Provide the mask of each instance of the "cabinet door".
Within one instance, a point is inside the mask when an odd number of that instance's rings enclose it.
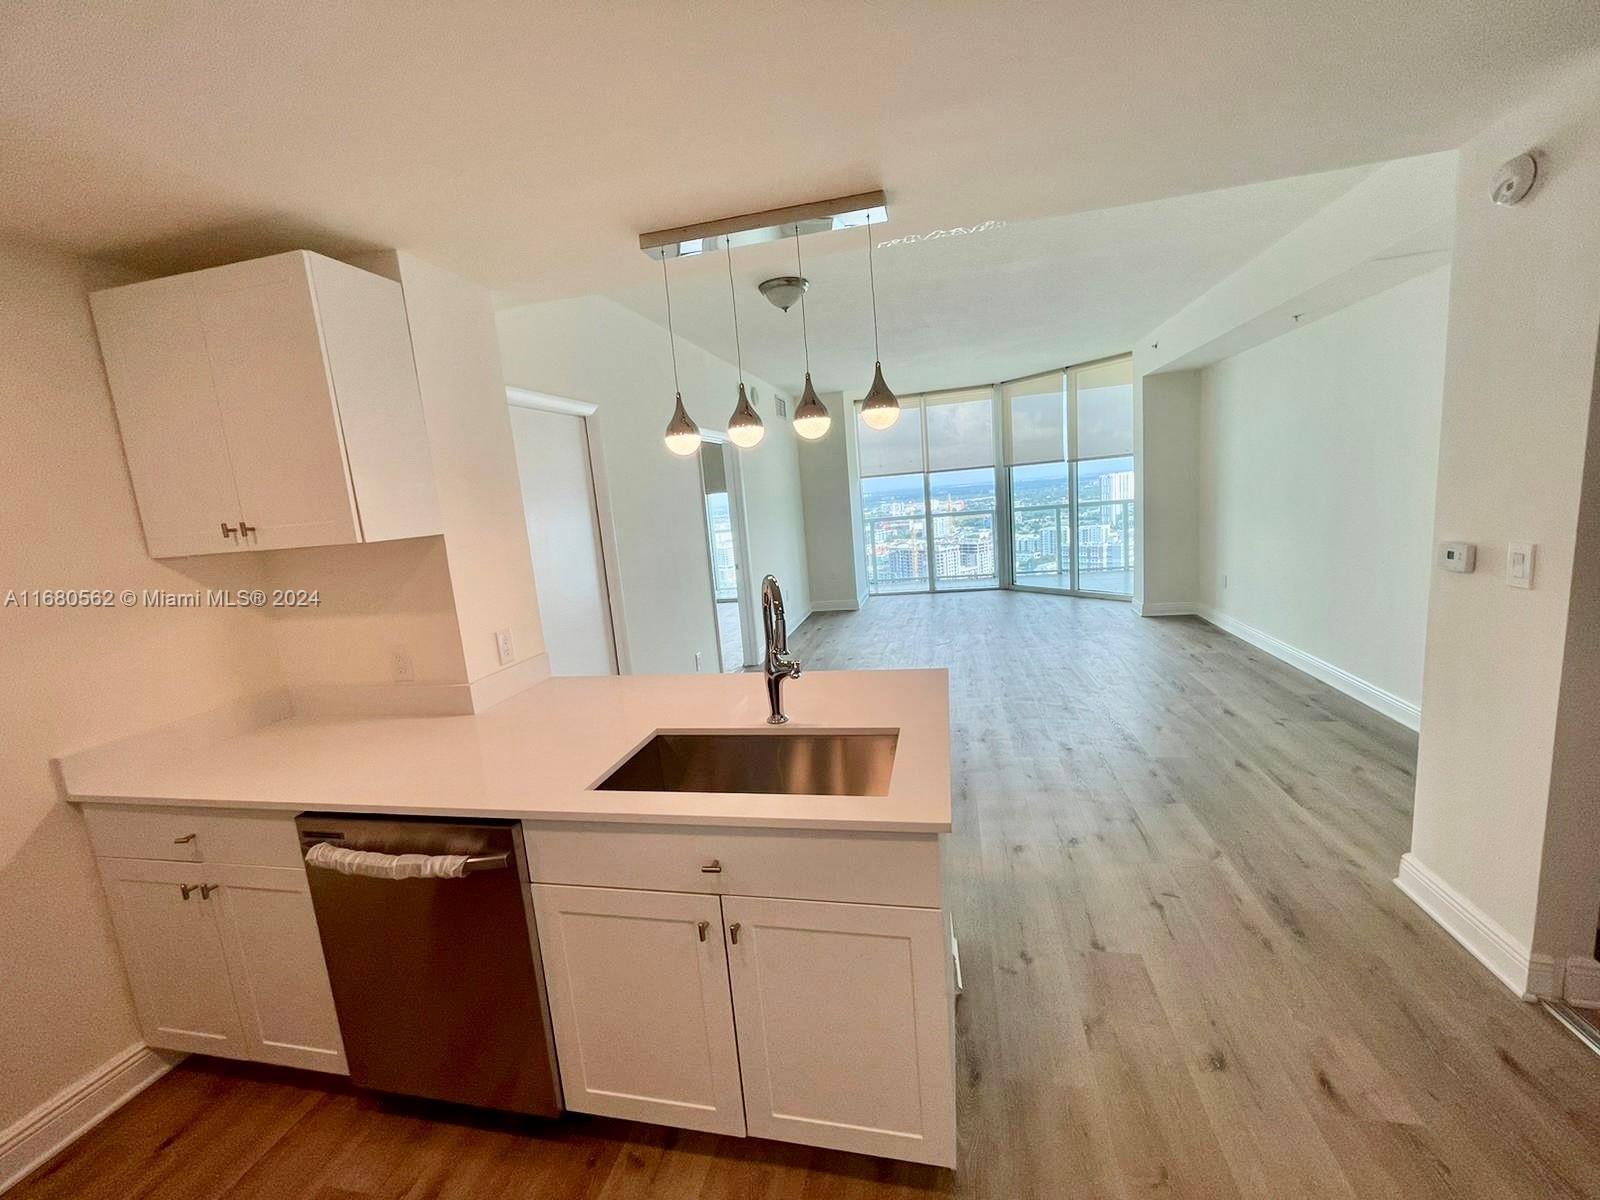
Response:
[[[304,255],[297,252],[192,276],[238,494],[238,516],[254,529],[246,548],[267,549],[357,542],[361,541],[342,437]]]
[[[215,908],[219,916],[248,1056],[254,1060],[338,1073],[348,1072],[313,906],[303,868],[212,865],[198,868],[215,887],[205,904]]]
[[[716,896],[533,884],[535,911],[566,1105],[575,1110],[724,1134],[743,1135],[745,1128],[719,903]]]
[[[941,910],[735,897],[723,897],[748,1131],[751,1135],[945,1166],[955,1164],[952,1003],[947,987],[947,944]]]
[[[194,291],[185,278],[152,281],[94,293],[91,304],[149,554],[156,558],[240,551],[240,540],[223,530],[237,528],[240,508]]]
[[[229,977],[228,962],[214,905],[202,899],[199,888],[204,868],[200,865],[102,858],[100,868],[145,1040],[154,1047],[233,1057],[249,1057]]]

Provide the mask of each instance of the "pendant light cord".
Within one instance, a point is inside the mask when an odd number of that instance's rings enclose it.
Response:
[[[675,392],[681,396],[681,385],[679,384],[678,367],[676,356],[675,337],[673,331],[672,310],[667,273],[666,257],[664,254],[661,260],[663,275],[663,279],[666,302],[666,313],[669,336],[669,346],[671,354],[674,378]]]
[[[736,343],[736,357],[740,384],[743,385],[742,364],[742,348],[740,344],[737,306],[732,269],[732,249],[731,244],[727,247],[727,258],[728,276],[730,291],[730,301],[732,309]]]
[[[873,237],[870,223],[864,226],[868,236],[869,274],[869,286],[871,294],[874,335],[874,347],[875,361],[881,361],[881,354],[879,350],[878,320],[876,312],[875,277],[873,266]]]
[[[802,312],[802,325],[803,345],[805,361],[805,372],[809,377],[809,352],[805,297],[805,280],[801,255],[799,229],[796,225],[795,237],[797,268],[797,276],[802,282],[799,301]]]

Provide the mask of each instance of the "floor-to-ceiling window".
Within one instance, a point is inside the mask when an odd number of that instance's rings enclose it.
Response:
[[[1131,596],[1136,550],[1132,361],[1124,357],[1006,383],[1001,387],[1010,509],[1012,586],[1112,596]]]
[[[863,522],[869,588],[874,594],[998,587],[1001,579],[995,460],[995,412],[992,387],[901,397],[901,417],[889,430],[874,430],[858,423]]]
[[[1132,359],[1126,356],[987,387],[901,397],[901,418],[887,430],[873,430],[856,418],[868,587],[873,594],[1008,586],[1117,597],[1131,596],[1136,550],[1134,499]],[[1003,450],[1003,470],[997,471],[996,446]]]

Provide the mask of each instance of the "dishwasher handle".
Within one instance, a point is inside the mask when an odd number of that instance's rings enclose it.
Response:
[[[306,850],[306,865],[351,874],[359,874],[382,878],[415,878],[446,879],[488,871],[508,869],[512,864],[510,851],[464,856],[447,855],[397,854],[381,851],[361,851],[378,870],[354,868],[330,861],[319,861],[319,856],[313,853],[320,847],[326,847],[330,850],[343,850],[328,841],[320,841]],[[392,875],[387,874],[381,869],[403,858],[416,859],[453,859],[464,858],[457,871],[438,871],[415,868]]]

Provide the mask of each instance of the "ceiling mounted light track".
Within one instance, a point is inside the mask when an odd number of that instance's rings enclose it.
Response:
[[[759,415],[750,402],[742,374],[742,351],[739,334],[736,294],[732,270],[732,255],[730,250],[727,263],[739,380],[736,405],[728,423],[728,438],[738,446],[745,449],[753,448],[764,439],[764,426]]]
[[[807,440],[815,441],[826,435],[831,425],[831,416],[815,392],[809,369],[809,347],[805,300],[805,292],[799,235],[795,233],[797,277],[802,285],[798,295],[801,311],[803,346],[805,370],[802,397],[793,417],[793,425],[797,435]],[[766,285],[762,284],[764,293]]]
[[[673,332],[670,292],[667,278],[666,261],[662,259],[663,280],[666,303],[666,314],[676,395],[674,412],[665,431],[665,444],[674,455],[686,456],[696,453],[701,443],[700,431],[685,409],[678,380],[675,339]]]
[[[639,236],[640,249],[652,258],[682,257],[780,240],[798,234],[808,234],[881,223],[887,220],[886,198],[881,190],[649,232]]]

